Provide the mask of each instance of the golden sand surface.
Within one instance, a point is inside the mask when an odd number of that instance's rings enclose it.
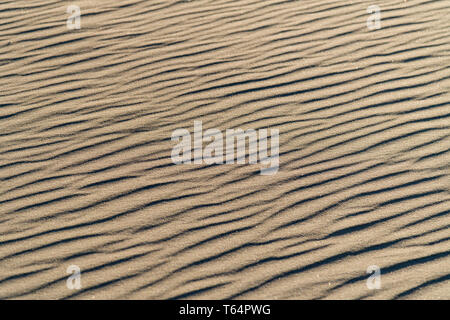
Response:
[[[0,299],[450,299],[450,0],[353,0],[296,1],[280,0],[131,0],[111,1],[89,0],[4,0],[0,4]],[[222,132],[234,128],[279,130],[279,170],[273,175],[260,175],[260,164],[174,164],[171,155],[175,144],[170,137],[177,128],[193,131],[194,121],[202,121],[203,130],[215,128]],[[381,28],[368,28],[368,7],[374,4],[381,8]],[[380,267],[382,287],[372,290],[367,286],[369,266]],[[81,272],[81,289],[68,288],[68,266],[78,266]],[[81,11],[79,30],[67,27],[69,5],[77,5]]]

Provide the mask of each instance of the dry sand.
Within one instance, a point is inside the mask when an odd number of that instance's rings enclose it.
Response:
[[[225,299],[450,299],[450,2],[446,0],[345,1],[227,0],[133,0],[113,1],[7,0],[0,2],[0,298],[5,299]],[[277,175],[259,175],[260,165],[173,165],[171,133],[180,127],[192,131],[194,120],[202,121],[204,129],[277,128],[280,133],[280,166]],[[81,7],[81,30],[68,30],[66,7],[72,3]],[[381,30],[369,30],[366,24],[369,5],[379,5],[382,10]],[[366,269],[373,264],[381,268],[381,289],[368,290]],[[82,289],[70,290],[66,285],[69,265],[80,266]]]

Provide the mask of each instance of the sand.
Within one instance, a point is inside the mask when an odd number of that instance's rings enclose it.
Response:
[[[450,299],[450,2],[446,0],[345,1],[229,0],[143,0],[105,1],[10,0],[0,2],[0,299]],[[275,175],[260,175],[260,164],[173,164],[171,134],[182,127],[192,132],[195,121],[202,121],[203,129],[279,129],[279,169]],[[73,3],[81,7],[81,29],[67,29],[67,7]],[[367,23],[371,4],[381,7],[381,29],[369,29]],[[78,266],[81,272],[81,288],[68,288],[68,266]],[[378,266],[382,275],[379,289],[368,286],[368,266]]]

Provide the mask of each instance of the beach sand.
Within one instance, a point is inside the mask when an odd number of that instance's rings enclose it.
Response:
[[[100,1],[13,0],[0,2],[0,299],[450,299],[450,2],[446,0],[371,1],[203,0],[181,1],[144,0]],[[279,170],[273,175],[260,175],[260,164],[174,164],[171,156],[173,131],[184,128],[193,133],[194,121],[202,121],[203,130],[215,128],[222,132],[234,128],[279,130]],[[67,7],[74,4],[81,8],[80,29],[69,29]],[[374,5],[381,8],[381,28],[369,28],[367,7]],[[81,289],[68,288],[69,266],[80,267]],[[379,267],[381,280],[379,288],[370,287],[371,276],[366,269]]]

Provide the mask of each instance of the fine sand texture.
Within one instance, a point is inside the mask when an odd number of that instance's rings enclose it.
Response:
[[[297,0],[111,0],[2,0],[0,8],[0,299],[450,299],[450,0]],[[174,164],[170,154],[177,143],[170,138],[176,129],[194,130],[194,121],[202,121],[204,131],[213,127],[223,132],[232,128],[279,130],[279,171],[272,175],[260,175],[261,164]],[[80,29],[69,29],[67,7],[76,4],[81,10]],[[381,28],[369,28],[367,7],[375,5],[381,8]],[[73,266],[81,270],[81,288],[70,288]],[[381,276],[366,272],[379,266]]]

